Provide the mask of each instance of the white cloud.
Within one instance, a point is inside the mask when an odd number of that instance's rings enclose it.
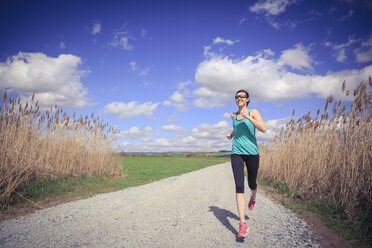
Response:
[[[368,62],[372,61],[372,48],[371,46],[368,50],[364,51],[356,50],[355,55],[356,53],[356,61],[359,62]]]
[[[175,92],[174,92],[172,96],[170,98],[172,101],[177,102],[185,102],[184,96],[178,91],[177,91]]]
[[[143,68],[145,69],[140,69],[138,65],[137,66],[136,62],[133,61],[129,63],[130,66],[132,71],[139,71],[138,74],[139,76],[143,76],[147,75],[151,68],[149,67]]]
[[[120,143],[120,144],[118,148],[119,149],[121,148],[119,147],[124,147],[129,146],[132,144],[129,142],[124,142]]]
[[[296,22],[288,20],[284,22],[280,23],[275,20],[277,16],[285,11],[287,7],[298,2],[298,0],[266,0],[264,1],[260,1],[250,7],[250,11],[255,13],[258,14],[262,14],[264,15],[264,19],[272,26],[276,29],[278,29],[282,26],[290,27],[292,29],[296,27],[297,26]]]
[[[223,139],[226,135],[231,127],[231,125],[226,121],[221,121],[218,123],[213,125],[207,124],[200,124],[198,127],[191,129],[194,138],[211,139],[213,140],[218,139]]]
[[[90,34],[94,35],[101,32],[101,26],[100,22],[97,22],[93,24],[92,33]]]
[[[163,138],[159,138],[152,142],[147,142],[132,144],[124,143],[126,144],[121,144],[120,149],[128,152],[145,151],[159,152],[174,151],[208,151],[231,150],[231,141],[226,139],[226,134],[232,131],[231,124],[225,121],[223,121],[216,124],[201,124],[195,128],[191,129],[191,134],[181,135],[174,136],[174,137],[169,139]],[[179,129],[182,127],[177,127],[173,128],[169,127],[167,129]]]
[[[129,38],[125,36],[121,36],[123,37],[120,37],[118,42],[118,46],[125,50],[131,51],[133,49],[133,45],[129,44]]]
[[[337,61],[341,62],[345,62],[347,58],[347,49],[353,49],[350,47],[354,46],[353,50],[355,57],[355,61],[361,63],[368,62],[372,61],[372,34],[370,33],[368,37],[364,39],[358,39],[352,36],[349,37],[347,42],[345,43],[338,44],[331,42],[326,42],[323,44],[327,47],[329,47],[334,51],[337,58]],[[355,47],[357,43],[358,45],[359,46]]]
[[[354,50],[354,52],[356,56],[356,61],[359,62],[363,63],[364,62],[368,62],[372,61],[372,34],[370,34],[368,38],[362,41],[361,45],[362,46]]]
[[[143,76],[147,75],[150,70],[150,67],[146,67],[145,69],[141,69],[139,73],[139,76]]]
[[[371,47],[372,45],[372,34],[370,34],[368,38],[364,40],[363,40],[361,45],[364,47]]]
[[[275,20],[276,18],[272,16],[265,16],[266,21],[272,26],[276,29],[280,29],[282,27],[289,27],[291,29],[295,29],[293,28],[297,27],[297,21],[286,20],[286,21],[279,22]]]
[[[205,108],[220,106],[230,103],[235,92],[240,89],[247,89],[251,96],[251,100],[258,101],[273,101],[285,99],[305,98],[310,97],[312,93],[321,98],[325,98],[332,94],[335,98],[344,97],[341,88],[343,81],[346,80],[348,88],[353,88],[363,80],[366,80],[372,73],[372,65],[363,68],[359,70],[347,70],[336,72],[331,71],[324,75],[301,75],[288,71],[281,59],[277,60],[264,54],[259,53],[257,56],[248,56],[244,58],[234,60],[228,57],[214,56],[201,62],[196,70],[195,81],[200,87],[196,89],[193,93],[198,98],[194,101],[194,105]]]
[[[297,21],[285,20],[287,21],[278,22],[274,16],[265,16],[265,20],[272,26],[276,29],[280,29],[282,27],[289,27],[291,29],[295,29],[293,28],[297,27]]]
[[[65,49],[66,47],[64,42],[62,41],[61,40],[59,48],[61,49]]]
[[[185,81],[187,82],[183,82],[179,83],[177,91],[174,92],[169,98],[169,99],[164,101],[163,104],[165,106],[171,106],[175,107],[177,111],[182,112],[184,112],[188,110],[187,103],[188,105],[188,101],[186,99],[189,95],[189,90],[186,89],[186,86],[192,84],[191,81]]]
[[[263,133],[256,130],[256,138],[258,142],[262,142],[266,143],[270,142],[270,139],[279,134],[281,130],[291,119],[290,117],[287,117],[285,118],[273,120],[270,120],[266,122],[265,123],[267,129],[266,133]]]
[[[230,119],[231,117],[231,113],[226,112],[221,116],[224,118]]]
[[[129,130],[120,132],[117,137],[126,138],[132,139],[143,138],[145,137],[150,138],[146,140],[151,140],[151,139],[151,137],[156,136],[160,135],[158,134],[160,133],[156,132],[149,126],[146,127],[141,129],[135,126]]]
[[[350,9],[347,14],[342,17],[341,20],[342,21],[346,20],[347,19],[352,17],[354,13],[354,10],[352,9]]]
[[[194,105],[198,107],[205,108],[217,106],[222,106],[226,104],[228,102],[226,101],[229,97],[229,95],[227,92],[217,91],[211,90],[210,88],[206,87],[200,87],[193,92],[193,94],[199,98],[194,101]]]
[[[152,137],[146,137],[141,140],[144,142],[148,142],[152,140]]]
[[[213,47],[209,46],[205,46],[204,49],[203,55],[206,56],[209,54],[209,50]]]
[[[114,30],[113,35],[114,36],[113,39],[110,44],[111,46],[120,48],[124,50],[131,51],[132,51],[134,47],[130,42],[136,39],[128,33],[130,32],[126,31],[125,30],[126,24],[122,27]]]
[[[163,146],[170,147],[171,145],[171,144],[167,139],[163,138],[160,138],[154,141],[156,142],[153,142],[157,145],[161,146],[165,147]]]
[[[180,90],[184,90],[186,86],[190,85],[193,83],[190,81],[187,81],[179,83],[178,88]]]
[[[312,65],[313,61],[311,57],[310,57],[308,53],[308,49],[307,49],[300,44],[296,44],[294,49],[289,49],[282,51],[282,54],[279,60],[295,69],[303,70],[304,69],[312,69]]]
[[[144,29],[142,29],[141,32],[141,36],[142,38],[146,37],[147,33],[148,32]]]
[[[133,61],[129,63],[131,67],[132,71],[136,71],[138,69],[136,65],[136,62]]]
[[[176,126],[173,124],[169,125],[165,125],[161,128],[163,131],[167,131],[172,132],[180,133],[184,132],[185,129],[180,126]]]
[[[204,46],[204,53],[203,51],[204,56],[214,56],[215,54],[214,52],[210,52],[211,49],[218,44],[225,44],[229,46],[231,46],[238,42],[240,42],[240,40],[237,40],[233,41],[229,39],[225,39],[220,37],[215,37],[217,38],[213,39],[212,44],[208,45],[209,46]],[[224,50],[222,49],[224,48],[220,48],[220,51]]]
[[[220,43],[229,45],[230,46],[237,42],[239,42],[239,40],[233,41],[229,39],[224,39],[220,37],[216,37],[213,41],[213,45]]]
[[[169,118],[164,121],[168,122],[177,122],[178,120],[177,116],[176,115],[172,115],[168,117]]]
[[[145,81],[141,83],[141,86],[146,87],[153,85],[153,83],[148,81]]]
[[[87,97],[88,90],[84,88],[79,79],[89,73],[89,70],[83,70],[78,67],[82,64],[81,58],[70,54],[61,54],[56,58],[48,56],[42,53],[29,53],[19,52],[18,54],[9,58],[4,63],[0,63],[0,90],[14,91],[24,97],[28,97],[34,93],[36,99],[41,107],[45,107],[56,104],[61,107],[65,107],[80,108],[93,105]]]
[[[141,115],[145,115],[148,119],[151,119],[153,113],[156,109],[159,103],[146,102],[142,104],[137,104],[136,100],[128,103],[117,102],[113,102],[105,106],[103,110],[103,114],[109,113],[111,114],[118,115],[120,119],[124,118],[129,119],[133,117]]]
[[[360,41],[360,40],[353,37],[354,36],[349,36],[348,39],[349,40],[345,43],[337,44],[333,42],[326,42],[323,44],[327,47],[330,47],[335,53],[336,58],[338,62],[345,62],[347,58],[346,53],[346,49],[350,47],[354,44]]]
[[[274,56],[275,53],[270,49],[264,49],[263,51],[265,52],[263,53],[269,56]]]
[[[188,110],[188,107],[183,103],[181,103],[173,102],[169,100],[165,100],[163,103],[164,106],[171,106],[175,107],[177,111],[182,112],[184,112]]]
[[[350,18],[352,18],[355,12],[353,9],[348,9],[346,10],[339,5],[334,5],[329,8],[328,12],[334,16],[335,20],[342,22]],[[361,2],[363,2],[363,0],[362,1],[358,0],[356,1]],[[341,1],[343,0],[339,0]]]
[[[260,1],[250,7],[250,11],[257,13],[262,13],[268,16],[269,15],[278,15],[284,12],[287,7],[297,2],[295,1],[297,0],[267,0],[263,1]]]
[[[280,23],[276,22],[271,19],[267,19],[268,23],[276,29],[280,29],[280,25],[281,27]]]
[[[357,42],[358,40],[354,38],[351,36],[350,36],[347,43],[337,44],[333,42],[326,42],[324,43],[326,47],[330,47],[335,50],[337,50],[351,46],[352,44]]]
[[[345,54],[345,48],[343,48],[338,51],[337,61],[340,62],[344,62],[346,59],[347,58]]]

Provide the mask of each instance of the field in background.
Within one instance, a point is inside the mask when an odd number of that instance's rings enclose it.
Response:
[[[202,157],[122,157],[122,163],[124,172],[127,176],[126,181],[136,181],[140,184],[142,184],[162,179],[169,177],[174,176],[204,168],[209,166],[222,163],[230,161],[230,158]]]
[[[352,95],[354,99],[351,105],[343,104],[340,100],[336,100],[332,109],[328,110],[333,101],[333,96],[328,97],[323,111],[318,110],[315,117],[311,117],[311,111],[298,120],[292,119],[285,127],[279,135],[272,139],[269,145],[261,147],[260,175],[263,180],[274,182],[295,192],[298,197],[320,203],[325,203],[337,216],[350,226],[353,225],[358,231],[361,238],[372,241],[372,166],[371,162],[372,154],[372,122],[371,118],[372,100],[372,81],[370,77],[368,84],[362,82],[354,91],[346,91],[345,95]],[[341,90],[345,92],[345,82]]]

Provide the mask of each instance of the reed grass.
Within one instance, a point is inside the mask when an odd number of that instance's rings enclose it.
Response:
[[[112,152],[112,143],[118,130],[93,115],[77,118],[74,112],[72,119],[58,105],[42,111],[33,96],[30,102],[24,102],[19,98],[8,97],[5,91],[0,111],[1,115],[0,120],[0,208],[7,206],[13,199],[17,190],[22,184],[31,180],[48,177],[65,176],[98,175],[108,177],[122,176],[122,170],[118,156]]]
[[[346,86],[344,81],[342,89],[346,96],[353,96],[352,104],[336,100],[332,96],[328,96],[323,110],[318,110],[315,117],[311,117],[311,111],[297,120],[293,117],[285,126],[279,135],[275,136],[268,145],[261,147],[260,175],[265,180],[272,180],[286,184],[291,188],[300,190],[306,199],[325,199],[345,208],[345,212],[349,223],[357,223],[362,215],[366,221],[371,221],[372,211],[372,166],[371,162],[372,152],[372,126],[371,119],[372,97],[372,81],[370,77],[368,83],[362,82],[353,90],[345,90]],[[334,103],[332,110],[328,108]]]

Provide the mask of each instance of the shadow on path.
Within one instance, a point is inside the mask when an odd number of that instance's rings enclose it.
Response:
[[[233,227],[228,219],[229,218],[231,218],[239,221],[240,220],[238,216],[228,210],[219,208],[220,207],[214,206],[210,206],[209,208],[210,210],[209,211],[213,212],[214,216],[229,230],[236,236],[236,242],[244,242],[244,238],[239,238],[238,235],[238,231]],[[247,215],[246,214],[245,218],[247,221],[249,219]]]

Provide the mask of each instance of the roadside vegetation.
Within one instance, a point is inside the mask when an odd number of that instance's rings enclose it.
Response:
[[[19,98],[8,98],[5,92],[0,109],[0,209],[7,206],[20,198],[24,198],[25,185],[38,181],[42,182],[61,178],[91,176],[100,176],[111,178],[123,175],[118,156],[112,153],[112,141],[115,137],[117,130],[92,115],[77,117],[74,112],[72,118],[56,106],[45,110],[41,110],[38,103],[34,101],[34,95],[29,102],[24,102]]]
[[[260,165],[261,180],[283,192],[289,196],[306,201],[309,209],[328,216],[344,227],[344,235],[352,241],[366,243],[372,245],[372,127],[371,117],[372,99],[372,81],[370,77],[368,84],[361,82],[357,88],[351,91],[344,91],[347,85],[343,84],[342,89],[346,96],[353,96],[352,104],[343,103],[340,99],[335,101],[331,95],[327,98],[324,109],[319,111],[312,117],[311,112],[296,120],[293,118],[267,146],[262,146],[260,151],[262,158]],[[333,109],[329,109],[333,102]]]

